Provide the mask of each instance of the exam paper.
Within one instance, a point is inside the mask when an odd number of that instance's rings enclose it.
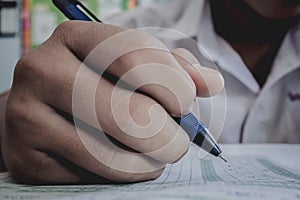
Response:
[[[193,147],[187,155],[179,162],[175,164],[167,166],[162,176],[155,180],[136,184],[110,185],[44,186],[30,186],[14,184],[8,174],[0,174],[0,199],[42,199],[79,200],[90,200],[107,199],[109,200],[128,199],[205,199],[210,200],[223,199],[247,199],[300,200],[300,173],[283,166],[263,155],[226,155],[229,162],[226,163],[219,159],[209,156],[204,159],[199,159],[198,150]]]

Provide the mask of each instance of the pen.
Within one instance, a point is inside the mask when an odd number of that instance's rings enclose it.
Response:
[[[220,158],[226,162],[228,162],[223,155],[221,149],[209,131],[203,123],[199,120],[191,113],[181,117],[173,117],[174,120],[186,131],[189,136],[191,141],[204,150],[215,156]],[[53,2],[58,8],[61,12],[65,14],[65,16],[71,20],[95,21],[102,23],[99,19],[80,2],[77,0],[53,0]]]

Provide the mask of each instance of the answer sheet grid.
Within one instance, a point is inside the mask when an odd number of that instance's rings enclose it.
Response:
[[[138,191],[161,190],[174,187],[187,186],[207,185],[212,184],[234,185],[257,186],[274,187],[300,190],[300,182],[299,175],[296,174],[283,168],[266,158],[254,156],[227,156],[229,161],[228,164],[214,158],[201,159],[197,158],[186,158],[175,164],[167,166],[162,176],[155,180],[144,183],[140,183],[127,186],[121,188],[122,190],[131,191]]]

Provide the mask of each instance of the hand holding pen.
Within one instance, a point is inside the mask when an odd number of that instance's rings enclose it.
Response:
[[[125,33],[127,29],[119,27],[98,23],[78,21],[67,21],[60,25],[55,31],[52,36],[39,47],[20,59],[15,69],[14,80],[6,107],[6,126],[2,138],[2,149],[6,166],[14,178],[23,183],[40,184],[100,183],[127,182],[150,180],[159,177],[167,163],[173,163],[182,157],[190,146],[190,139],[183,129],[170,117],[169,113],[180,114],[183,109],[187,113],[190,103],[195,99],[195,91],[182,83],[175,85],[173,81],[183,77],[192,82],[190,76],[204,84],[202,77],[197,73],[193,74],[188,63],[194,63],[192,56],[188,51],[178,49],[171,52],[185,59],[181,60],[169,52],[145,51],[137,51],[125,55],[109,66],[109,72],[116,77],[121,77],[136,66],[151,61],[159,63],[164,62],[182,72],[182,77],[163,73],[151,75],[146,73],[146,78],[154,80],[160,75],[164,81],[168,80],[178,99],[168,96],[167,88],[157,88],[153,84],[144,89],[144,94],[134,92],[130,104],[130,110],[133,120],[142,126],[149,123],[149,108],[156,107],[151,113],[156,121],[165,120],[165,126],[155,136],[150,137],[154,132],[137,132],[139,136],[145,136],[145,138],[131,137],[120,129],[115,122],[111,108],[113,91],[122,92],[127,96],[129,91],[116,87],[113,82],[101,77],[98,73],[103,66],[104,58],[115,51],[107,48],[96,56],[97,62],[82,63],[95,47],[118,33]],[[152,36],[132,29],[128,37],[139,47],[147,45],[147,41],[152,40],[151,45],[159,47],[162,43]],[[102,130],[132,150],[126,150],[107,145],[99,138],[100,132],[97,128],[97,123],[101,124]],[[127,124],[128,118],[123,117],[129,107],[119,109],[118,116]],[[198,84],[194,84],[202,95],[206,94],[207,90]],[[108,44],[114,46],[120,46],[124,41],[112,40]],[[221,75],[215,71],[214,81],[207,80],[210,84],[220,79]],[[95,112],[96,120],[92,120],[89,115],[91,110]],[[145,80],[133,76],[132,81]],[[180,65],[188,67],[187,72],[182,69]],[[178,100],[184,107],[177,106]],[[77,76],[81,68],[82,76]],[[202,76],[207,77],[206,73],[202,71]],[[154,96],[161,104],[154,101]],[[96,82],[96,93],[93,87]],[[94,104],[90,104],[90,100],[94,100]],[[75,121],[80,123],[75,125]]]
[[[217,143],[204,124],[197,119],[191,112],[181,117],[174,117],[174,120],[187,132],[189,136],[191,141],[192,141],[197,145],[213,155],[219,157],[226,162],[228,162],[222,154],[222,150]],[[73,20],[94,21],[102,23],[97,17],[82,4],[76,0],[53,0],[54,3],[69,19]],[[186,54],[193,60],[194,65],[200,66],[196,58],[192,55],[185,52],[181,53]],[[180,57],[180,52],[177,56],[177,60],[182,60],[178,63],[181,63],[183,67],[192,63],[182,63],[184,62]],[[207,87],[206,84],[208,83],[205,83],[198,87]],[[191,69],[185,67],[186,70],[191,72],[190,75],[192,75]],[[174,55],[176,58],[176,54],[174,51]],[[223,86],[223,82],[221,85]],[[181,51],[183,50],[178,50]]]

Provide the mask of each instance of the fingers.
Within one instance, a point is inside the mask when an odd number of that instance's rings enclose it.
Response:
[[[22,83],[22,86],[27,85],[32,90],[31,80],[35,80],[40,86],[36,95],[43,102],[73,115],[81,120],[98,129],[102,130],[126,145],[155,159],[163,163],[171,163],[179,159],[187,150],[189,146],[189,139],[185,132],[174,122],[163,108],[154,100],[144,95],[140,94],[132,93],[119,87],[115,87],[112,83],[102,78],[96,73],[82,63],[75,57],[73,53],[62,44],[54,40],[51,40],[47,42],[36,51],[23,58],[19,64],[21,66],[16,69],[20,71],[17,76],[30,76],[30,84]],[[160,93],[161,97],[164,98],[164,93]],[[171,98],[164,101],[172,102]],[[137,70],[139,74],[144,71]],[[171,82],[177,83],[176,79]],[[151,76],[155,80],[156,76]],[[39,66],[37,70],[35,66]],[[48,61],[51,57],[51,62]],[[183,87],[180,90],[184,91]],[[131,76],[130,73],[127,78]]]
[[[189,113],[189,108],[192,104],[196,93],[195,86],[189,75],[181,67],[164,44],[157,39],[145,33],[135,30],[126,30],[122,28],[96,23],[82,22],[69,22],[61,25],[57,30],[52,38],[57,43],[61,43],[81,61],[85,60],[85,63],[94,70],[101,72],[105,70],[111,74],[120,78],[136,89],[138,89],[160,102],[171,114],[178,115]]]
[[[2,137],[5,131],[5,110],[8,97],[9,93],[9,91],[3,92],[5,93],[0,94],[0,148],[1,150],[2,142]],[[5,171],[6,168],[3,161],[2,156],[0,153],[0,171]]]
[[[79,182],[86,172],[79,170],[80,174],[73,175],[79,169],[73,168],[69,169],[65,163],[69,161],[78,166],[91,172],[107,179],[119,182],[131,182],[154,179],[160,175],[165,165],[140,153],[135,153],[118,148],[116,148],[106,141],[104,137],[99,137],[99,131],[93,133],[94,129],[89,129],[81,126],[81,131],[76,130],[72,124],[65,120],[50,108],[42,104],[35,104],[32,106],[28,105],[27,108],[32,114],[31,116],[21,116],[23,112],[19,112],[19,120],[10,121],[8,128],[10,133],[14,133],[6,136],[7,145],[5,149],[15,148],[17,159],[11,156],[15,154],[6,154],[6,161],[8,165],[9,170],[15,173],[15,176],[20,176],[25,181],[35,177],[37,181],[54,182]],[[48,157],[41,153],[30,152],[28,149],[47,153]],[[31,171],[29,175],[24,174],[24,168]],[[47,115],[47,120],[40,120]],[[13,134],[18,134],[18,137],[13,137]],[[15,138],[19,138],[19,142],[15,141]],[[60,159],[52,155],[59,155]],[[52,156],[56,160],[48,159]],[[14,162],[7,162],[11,158]],[[34,112],[37,108],[39,112]],[[32,126],[27,126],[28,122]],[[25,156],[20,156],[24,152]],[[13,163],[13,166],[9,164]],[[83,179],[89,181],[94,179],[89,180]]]
[[[224,87],[224,80],[220,72],[217,71],[206,67],[202,67],[198,60],[196,59],[192,53],[187,50],[182,48],[178,48],[173,50],[172,53],[176,59],[179,64],[186,70],[191,77],[195,84],[197,89],[197,95],[203,97],[213,96],[220,92]]]
[[[182,157],[189,147],[189,139],[186,133],[177,125],[160,105],[152,99],[144,95],[135,93],[116,87],[110,82],[103,78],[99,82],[99,76],[94,72],[84,65],[80,68],[80,61],[76,59],[72,53],[65,49],[57,48],[61,50],[47,51],[47,56],[54,58],[52,62],[47,62],[47,57],[36,54],[44,51],[35,52],[30,56],[39,57],[39,66],[41,69],[37,70],[33,73],[34,67],[24,67],[25,71],[20,70],[16,76],[23,76],[28,73],[32,74],[37,74],[37,78],[31,77],[42,86],[39,92],[43,102],[73,115],[79,119],[100,130],[102,130],[126,145],[155,159],[163,163],[171,163]],[[23,60],[20,65],[30,65],[30,60]],[[60,56],[63,56],[63,61],[56,58]]]
[[[179,159],[187,150],[189,146],[189,139],[185,132],[177,125],[160,105],[152,99],[144,95],[132,92],[115,86],[110,82],[103,78],[97,83],[98,79],[97,75],[84,66],[77,75],[76,84],[71,82],[69,86],[64,86],[70,90],[63,90],[58,93],[60,98],[48,98],[47,102],[54,106],[74,115],[83,121],[100,130],[102,130],[126,145],[132,148],[164,163],[171,163]],[[65,109],[71,102],[62,102],[61,99],[70,99],[72,98],[72,109],[68,110]],[[62,84],[67,84],[64,82],[57,82],[57,87]],[[66,80],[62,77],[56,77],[60,80]],[[72,85],[76,85],[73,90]],[[50,88],[48,91],[54,90]]]
[[[33,184],[50,184],[83,183],[94,183],[92,182],[105,183],[109,181],[96,175],[95,175],[80,167],[50,152],[45,152],[44,144],[52,145],[50,140],[42,133],[44,129],[38,126],[37,119],[33,120],[33,116],[35,113],[30,108],[31,113],[28,117],[28,113],[22,113],[21,109],[18,110],[18,114],[15,113],[10,105],[8,109],[6,132],[3,135],[3,139],[2,154],[6,165],[11,175],[19,182]],[[31,102],[32,104],[36,104],[38,102]],[[13,121],[9,119],[13,117]],[[22,105],[16,103],[20,106]]]
[[[13,165],[9,160],[5,161],[9,164],[9,169],[10,173],[19,183],[34,184],[39,184],[37,185],[46,184],[79,184],[106,183],[111,183],[112,181],[99,176],[84,169],[59,156],[53,154],[42,152],[42,151],[26,148],[22,150],[22,154],[20,158],[16,153],[10,153],[10,156],[15,156],[18,162],[14,161]]]
[[[91,165],[89,159],[85,159],[86,162],[82,167],[69,161],[69,158],[66,159],[53,153],[40,150],[31,149],[27,147],[21,149],[21,156],[19,151],[13,154],[11,150],[9,155],[14,159],[10,158],[6,159],[9,171],[14,178],[20,183],[35,184],[83,184],[100,183],[104,184],[118,182],[132,182],[150,180],[158,177],[162,173],[163,167],[153,172],[139,173],[132,173],[119,171],[111,170],[111,174],[106,172],[103,174],[112,179],[104,178],[100,168],[104,166],[97,166],[98,168],[94,174],[86,169]],[[49,149],[49,145],[44,147]],[[104,167],[109,169],[109,166]]]
[[[128,181],[147,180],[158,176],[165,164],[174,162],[183,156],[189,146],[189,139],[185,132],[174,122],[162,106],[151,98],[143,94],[133,93],[120,87],[116,87],[109,81],[104,79],[92,70],[100,69],[103,63],[94,56],[87,63],[91,68],[81,63],[82,57],[98,42],[111,32],[107,27],[100,27],[92,23],[82,23],[79,30],[70,29],[74,36],[78,35],[78,41],[59,37],[59,29],[54,36],[35,51],[29,54],[19,62],[16,68],[14,84],[16,86],[13,94],[26,103],[34,101],[60,109],[74,116],[95,129],[92,136],[83,129],[76,127],[63,120],[57,114],[50,111],[38,116],[37,127],[31,125],[35,123],[28,123],[22,126],[25,130],[18,130],[17,132],[35,133],[42,130],[42,135],[46,135],[43,142],[43,138],[32,140],[41,145],[35,148],[58,155],[87,170],[111,180],[120,181]],[[109,71],[114,75],[121,76],[127,82],[158,100],[172,113],[181,114],[188,111],[189,104],[193,101],[195,94],[192,81],[169,52],[158,53],[154,50],[139,52],[129,52],[109,65]],[[113,145],[103,137],[94,137],[101,129],[129,147],[141,153],[137,154],[133,152],[123,150]],[[25,111],[20,120],[30,113],[29,118],[34,120],[34,114],[41,114],[40,109],[28,110],[28,105],[19,107]],[[145,77],[141,76],[150,70],[156,72]],[[53,116],[44,121],[42,116]],[[125,70],[119,74],[117,69],[123,69],[123,65]],[[87,35],[90,37],[83,39],[79,38]],[[101,28],[102,34],[96,34]],[[84,41],[90,39],[91,43]],[[105,50],[110,52],[110,47]],[[91,30],[86,32],[80,30]],[[23,99],[26,94],[28,98]],[[60,29],[67,30],[66,27]],[[155,64],[151,65],[152,60]]]

